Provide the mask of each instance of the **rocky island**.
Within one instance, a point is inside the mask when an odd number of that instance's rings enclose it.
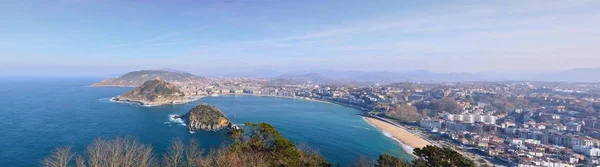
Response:
[[[134,89],[114,98],[115,101],[138,103],[145,106],[152,106],[168,104],[177,104],[189,102],[194,99],[187,98],[183,92],[174,85],[170,83],[156,79],[154,80],[150,80],[145,82],[140,86]]]
[[[224,113],[215,107],[207,104],[201,104],[191,109],[187,114],[180,116],[176,116],[173,118],[179,118],[183,120],[186,124],[189,130],[192,131],[202,130],[209,131],[215,131],[223,129],[237,129],[237,127],[226,117]]]

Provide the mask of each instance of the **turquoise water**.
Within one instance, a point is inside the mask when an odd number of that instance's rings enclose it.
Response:
[[[206,103],[218,106],[234,123],[255,122],[266,122],[272,124],[285,136],[299,144],[304,144],[321,152],[329,161],[346,166],[360,156],[375,157],[382,153],[390,153],[404,157],[409,157],[394,140],[388,138],[367,123],[358,115],[359,111],[339,105],[310,101],[269,97],[245,96],[232,96],[208,97],[192,103],[171,106],[145,107],[129,104],[111,102],[109,98],[129,90],[129,88],[92,88],[87,86],[99,79],[94,78],[84,79],[58,78],[46,79],[0,78],[0,166],[35,166],[57,146],[71,146],[76,150],[80,150],[97,138],[110,138],[120,136],[135,136],[144,143],[153,145],[157,154],[163,152],[173,138],[187,140],[194,138],[198,139],[206,149],[219,146],[227,139],[225,131],[189,133],[185,127],[169,121],[169,115],[184,113],[197,104]]]

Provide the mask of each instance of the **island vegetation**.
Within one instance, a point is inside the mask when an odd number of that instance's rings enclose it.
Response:
[[[168,82],[156,79],[154,80],[149,80],[145,82],[140,86],[119,96],[114,98],[117,101],[121,101],[138,103],[149,106],[156,105],[171,104],[182,103],[187,102],[184,92],[179,89],[174,85]]]
[[[174,116],[177,118],[181,118],[185,122],[187,126],[190,131],[202,130],[213,131],[220,130],[226,128],[235,129],[235,125],[226,117],[224,113],[217,108],[211,105],[206,104],[202,104],[193,108],[186,114],[182,116]]]

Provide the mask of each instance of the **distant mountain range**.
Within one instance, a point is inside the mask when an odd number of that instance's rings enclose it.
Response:
[[[282,75],[282,73],[277,71],[265,69],[258,69],[258,70],[242,72],[226,74],[221,77],[234,77],[253,78],[274,78],[278,76]]]
[[[299,81],[306,80],[304,81],[325,82],[375,82],[379,83],[400,82],[452,82],[475,81],[485,80],[484,76],[468,73],[434,73],[429,71],[421,70],[409,72],[374,72],[352,71],[343,71],[323,70],[321,71],[310,72],[300,71],[287,73],[274,78],[277,79],[283,79]]]
[[[271,83],[274,84],[285,84],[304,83],[331,83],[335,82],[335,81],[320,74],[316,73],[299,74],[295,74],[287,73],[289,74],[284,74],[277,77],[271,79]]]
[[[517,81],[533,81],[556,82],[600,82],[600,68],[582,68],[563,71],[527,75],[523,74],[517,75],[509,75],[500,73],[492,74],[458,73],[437,73],[425,70],[421,70],[406,72],[375,72],[353,71],[318,70],[310,71],[297,71],[282,73],[271,70],[259,70],[230,74],[224,75],[220,77],[270,78],[272,83],[277,84],[308,83],[382,83],[405,82],[458,82],[481,81],[506,81],[510,80]],[[93,86],[120,86],[133,87],[138,86],[148,80],[159,79],[176,83],[181,82],[198,81],[206,78],[194,75],[183,71],[171,69],[163,69],[161,70],[146,70],[130,72],[122,76],[110,78],[92,85]]]
[[[331,70],[311,71],[299,71],[286,73],[274,79],[289,78],[294,78],[297,80],[328,81],[359,82],[376,82],[380,83],[399,82],[457,82],[480,81],[532,81],[555,82],[600,82],[600,68],[581,68],[579,69],[575,69],[562,71],[537,74],[514,74],[490,73],[486,74],[482,73],[437,73],[425,70],[421,70],[406,72],[374,72],[352,71],[335,71]]]

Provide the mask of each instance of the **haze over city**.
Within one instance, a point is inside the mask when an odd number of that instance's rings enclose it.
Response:
[[[230,0],[222,1],[185,1],[174,3],[163,1],[95,1],[62,0],[58,1],[0,1],[0,18],[3,22],[0,32],[0,75],[69,76],[104,76],[142,69],[172,68],[200,75],[213,76],[262,69],[284,72],[316,69],[345,71],[349,70],[402,72],[418,70],[427,70],[435,72],[501,73],[513,75],[551,72],[582,68],[599,68],[600,18],[600,1],[412,1],[255,1]]]

